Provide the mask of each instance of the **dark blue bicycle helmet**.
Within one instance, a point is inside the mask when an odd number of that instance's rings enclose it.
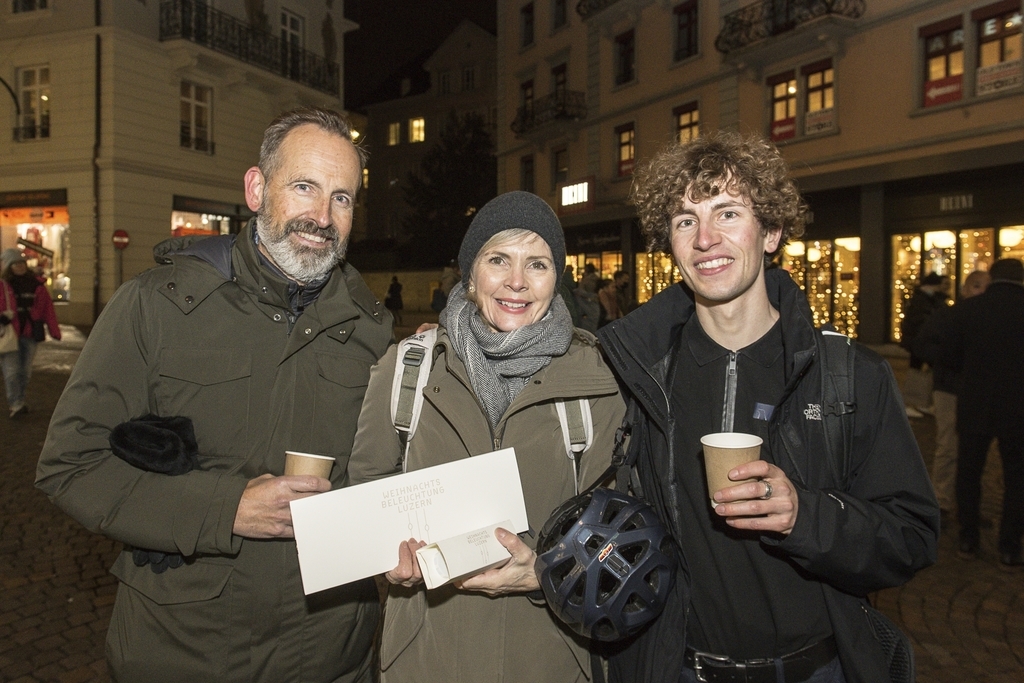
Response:
[[[604,641],[613,641],[632,635],[660,614],[674,582],[676,559],[672,538],[652,508],[639,500],[606,488],[597,488],[570,499],[555,510],[538,537],[535,570],[550,609],[573,630],[586,637]]]

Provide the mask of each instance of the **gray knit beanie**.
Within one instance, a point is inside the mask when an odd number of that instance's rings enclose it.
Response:
[[[25,262],[25,258],[21,250],[14,248],[10,248],[3,251],[0,255],[0,272],[5,271],[13,264],[19,262]]]
[[[535,232],[548,244],[551,250],[556,278],[555,287],[557,292],[565,263],[565,241],[563,229],[556,214],[547,203],[535,194],[524,191],[511,191],[492,199],[476,213],[461,244],[458,260],[462,273],[462,283],[468,284],[474,262],[480,250],[489,239],[502,231],[514,228],[522,228]]]

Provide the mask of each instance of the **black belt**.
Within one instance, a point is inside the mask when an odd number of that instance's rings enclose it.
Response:
[[[696,673],[698,681],[709,683],[776,683],[776,660],[781,661],[785,683],[799,683],[808,679],[814,672],[834,659],[838,655],[834,638],[830,636],[802,649],[775,659],[735,660],[725,656],[697,651],[690,647],[686,648],[684,664]]]

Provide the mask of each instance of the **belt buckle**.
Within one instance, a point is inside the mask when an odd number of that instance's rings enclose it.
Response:
[[[723,664],[730,664],[734,663],[730,657],[712,654],[712,653],[701,652],[694,650],[693,659],[694,657],[694,670],[697,680],[701,683],[709,683],[703,673],[702,659]]]

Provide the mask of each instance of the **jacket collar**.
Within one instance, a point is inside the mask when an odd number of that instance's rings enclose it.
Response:
[[[597,332],[611,365],[652,417],[664,426],[669,423],[669,382],[676,349],[681,337],[682,326],[689,322],[695,310],[693,292],[681,282],[666,289],[625,317],[610,323]],[[806,370],[815,352],[813,317],[805,296],[786,271],[780,268],[769,268],[765,274],[769,302],[780,312],[782,323],[783,350],[786,360],[787,396]]]

